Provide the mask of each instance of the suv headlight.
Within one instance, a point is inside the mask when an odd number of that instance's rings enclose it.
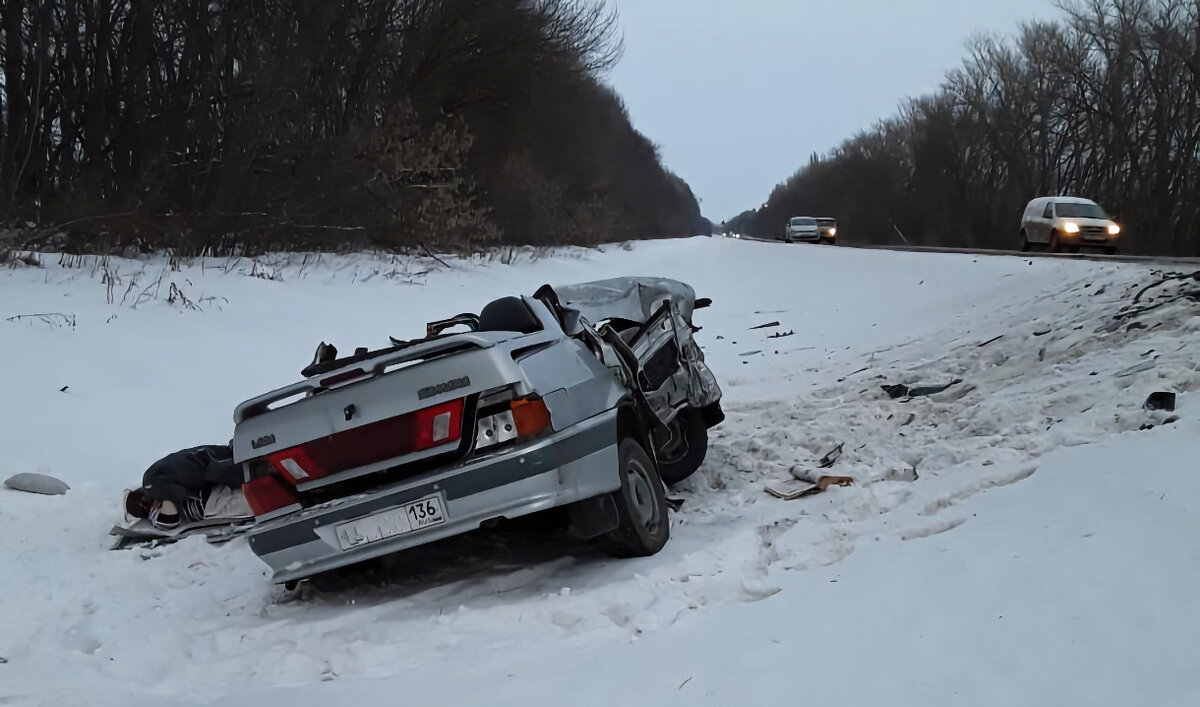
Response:
[[[1069,234],[1075,234],[1081,231],[1077,223],[1069,222],[1064,225],[1064,231]]]
[[[1112,224],[1108,226],[1108,233],[1113,236],[1120,234],[1121,230],[1120,226],[1116,224]]]

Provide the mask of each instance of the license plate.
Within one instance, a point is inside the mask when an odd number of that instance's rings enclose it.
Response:
[[[345,550],[399,536],[441,524],[446,520],[441,497],[434,495],[409,503],[397,508],[341,524],[336,527],[336,534],[342,549]]]

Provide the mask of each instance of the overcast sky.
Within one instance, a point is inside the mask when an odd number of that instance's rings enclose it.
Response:
[[[826,152],[857,131],[893,114],[904,97],[935,91],[945,73],[961,63],[967,42],[975,33],[1012,33],[1023,20],[1059,16],[1050,0],[608,0],[621,11],[626,53],[608,79],[628,105],[635,126],[661,147],[667,166],[689,182],[701,202],[703,213],[718,223],[765,201],[772,188],[806,163],[811,152]]]

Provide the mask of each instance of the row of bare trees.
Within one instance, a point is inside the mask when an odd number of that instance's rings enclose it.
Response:
[[[655,147],[633,129],[619,100],[600,80],[622,51],[616,14],[596,0],[4,0],[0,16],[0,225],[29,227],[32,237],[67,234],[69,248],[168,246],[185,251],[286,248],[405,247],[419,243],[467,249],[494,243],[586,243],[645,235],[688,235],[704,227],[696,202],[686,184],[662,168]]]
[[[1018,223],[1026,201],[1041,195],[1077,195],[1096,199],[1123,223],[1131,252],[1200,255],[1200,3],[1196,0],[1088,0],[1063,4],[1062,20],[1026,24],[1012,39],[982,38],[974,42],[962,67],[950,73],[938,94],[908,102],[896,117],[852,138],[828,156],[819,157],[774,191],[764,208],[741,215],[731,225],[747,232],[775,236],[790,215],[837,215],[847,240],[860,243],[899,243],[902,233],[909,242],[935,245],[1012,248],[1018,245]]]

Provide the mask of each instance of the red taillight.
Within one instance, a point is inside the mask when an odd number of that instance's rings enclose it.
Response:
[[[464,401],[460,399],[454,401],[344,431],[269,455],[267,460],[272,468],[285,480],[296,484],[305,483],[341,472],[409,454],[451,444],[461,439]]]
[[[459,399],[451,402],[418,411],[415,415],[416,431],[412,451],[421,451],[453,442],[461,438],[463,401]]]
[[[288,506],[299,503],[294,491],[278,477],[273,474],[258,478],[243,484],[243,495],[255,516],[259,517]]]

